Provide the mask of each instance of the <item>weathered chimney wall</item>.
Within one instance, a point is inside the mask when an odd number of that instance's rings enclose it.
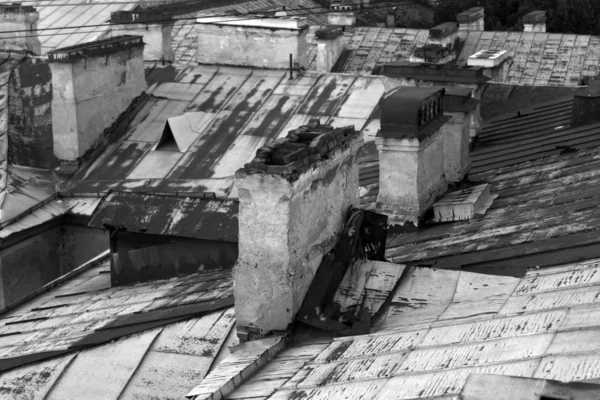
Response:
[[[456,41],[458,37],[458,27],[457,23],[453,22],[445,22],[430,29],[427,43],[430,44],[439,45],[445,47],[454,48]]]
[[[39,58],[27,58],[21,61],[11,74],[8,86],[8,159],[10,164],[45,169],[53,169],[56,165],[56,159],[53,149],[52,112],[52,77],[50,67],[47,61]]]
[[[474,7],[458,14],[457,19],[459,23],[459,30],[464,31],[481,31],[485,30],[484,25],[484,7]]]
[[[546,33],[546,11],[537,10],[526,14],[523,18],[524,32],[539,32]]]
[[[111,13],[111,27],[107,36],[111,37],[127,35],[137,35],[142,36],[145,44],[143,56],[145,61],[162,61],[171,62],[175,60],[171,34],[174,22],[171,14],[155,12],[149,12],[120,11]]]
[[[39,19],[39,15],[36,9],[31,6],[24,6],[19,3],[0,5],[1,20],[0,21],[0,51],[28,52],[37,55],[41,54],[41,44],[37,35],[37,24]],[[21,31],[19,32],[11,32],[13,31]]]
[[[587,90],[583,93],[577,94],[574,95],[571,122],[571,126],[574,127],[593,123],[600,122],[600,94]]]
[[[356,26],[356,16],[354,10],[354,6],[350,4],[333,3],[330,5],[330,9],[328,13],[328,25],[341,26]]]
[[[358,206],[358,169],[357,154],[363,143],[362,136],[352,128],[320,134],[332,129],[313,123],[310,127],[304,126],[288,135],[288,139],[279,139],[257,151],[257,158],[236,174],[236,183],[239,197],[239,257],[234,269],[236,320],[238,335],[242,340],[276,331],[286,330],[298,311],[324,255],[335,246],[343,230],[348,211],[353,206]],[[293,152],[280,160],[276,153],[287,146]],[[311,140],[309,147],[298,146],[297,140]],[[280,165],[271,165],[277,160]]]
[[[317,72],[329,72],[333,69],[343,50],[343,29],[340,27],[326,27],[315,32],[317,47]]]
[[[290,17],[251,19],[244,17],[229,16],[225,17],[208,17],[202,16],[197,19],[196,30],[198,39],[198,49],[196,61],[201,64],[213,64],[255,67],[277,69],[289,69],[291,54],[293,63],[297,63],[299,67],[308,68],[308,60],[306,50],[306,35],[308,31],[308,24],[306,18]]]
[[[144,44],[141,36],[120,36],[56,50],[48,53],[52,75],[53,98],[52,105],[52,116],[54,152],[60,161],[75,161],[94,145],[105,129],[109,127],[130,104],[132,100],[140,95],[147,87],[144,72],[143,50]]]
[[[390,223],[403,225],[408,222],[418,225],[424,213],[447,188],[446,167],[456,163],[461,154],[445,152],[448,129],[447,121],[451,118],[443,116],[443,91],[439,88],[401,88],[382,99],[381,108],[382,112],[381,128],[376,137],[376,144],[379,154],[380,171],[377,210],[389,216]],[[445,161],[445,157],[452,158]]]
[[[480,110],[481,108],[480,101],[473,97],[473,92],[470,88],[452,87],[447,87],[444,98],[444,114],[453,118],[448,124],[455,124],[462,125],[468,132],[469,144],[480,134],[482,127],[482,122]]]

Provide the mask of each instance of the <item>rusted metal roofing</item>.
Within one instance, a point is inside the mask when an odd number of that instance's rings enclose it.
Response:
[[[132,10],[136,6],[136,2],[111,1],[93,2],[87,2],[79,0],[61,0],[60,7],[47,1],[34,1],[28,4],[34,6],[39,13],[38,30],[43,54],[58,48],[76,45],[98,39],[105,33],[107,27],[98,27],[94,25],[106,24],[110,17],[112,12]]]
[[[501,51],[506,50],[512,59],[508,64],[508,70],[503,80],[495,82],[517,85],[550,86],[578,86],[583,78],[593,76],[599,72],[600,48],[600,36],[545,33],[489,31],[458,31],[462,46],[456,62],[460,66],[467,65],[468,57],[481,50]],[[370,75],[376,66],[395,61],[408,61],[416,48],[422,47],[428,42],[429,30],[423,29],[364,27],[347,28],[343,37],[344,50],[333,71]],[[195,65],[196,44],[194,31],[187,24],[172,35],[176,54],[176,63],[183,65]],[[310,69],[316,69],[317,46],[315,32],[327,25],[311,26],[307,35],[307,47]]]
[[[281,400],[303,398],[310,399],[343,398],[367,400],[374,399],[457,399],[470,373],[483,373],[518,376],[565,381],[594,380],[600,377],[600,358],[597,337],[600,327],[597,317],[600,308],[595,297],[600,290],[600,261],[595,259],[543,270],[531,270],[522,278],[505,277],[414,267],[404,274],[389,303],[387,314],[374,327],[369,335],[354,336],[304,344],[298,342],[237,388],[228,399],[265,398]],[[301,354],[295,362],[289,354]]]
[[[231,330],[234,322],[231,275],[226,271],[190,275],[185,277],[123,287],[110,288],[110,266],[105,262],[82,273],[3,316],[0,321],[0,393],[15,399],[59,399],[84,397],[97,399],[142,398],[172,399],[181,398],[207,374]]]
[[[195,186],[194,192],[214,192],[219,197],[235,197],[233,182],[234,172],[252,159],[256,150],[268,141],[283,135],[314,118],[320,119],[321,123],[342,126],[352,125],[359,131],[365,127],[380,98],[385,92],[383,77],[361,77],[331,74],[306,73],[291,80],[286,72],[254,69],[210,66],[200,66],[182,70],[174,81],[157,83],[149,91],[153,96],[135,117],[120,141],[109,146],[103,154],[82,170],[69,182],[59,185],[59,193],[97,193],[109,190],[182,193],[192,191],[184,186]],[[162,137],[167,119],[185,115],[185,123],[177,125],[179,135],[191,138],[185,146],[170,148],[156,145]]]
[[[151,234],[174,236],[201,239],[220,240],[232,242],[238,242],[238,202],[231,200],[220,200],[215,198],[191,197],[168,195],[156,195],[118,192],[109,194],[100,204],[92,216],[88,226],[101,229],[105,224],[117,226],[129,231]]]

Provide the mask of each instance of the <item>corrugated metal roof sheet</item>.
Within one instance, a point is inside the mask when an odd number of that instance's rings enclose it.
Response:
[[[178,196],[169,196],[118,192],[109,194],[101,203],[92,216],[88,226],[98,228],[102,228],[105,224],[120,226],[129,231],[151,234],[237,242],[238,238],[238,201]]]
[[[293,399],[297,398],[406,399],[457,398],[468,376],[475,372],[569,381],[597,379],[600,375],[600,347],[597,340],[600,324],[596,316],[600,307],[593,297],[572,297],[570,302],[555,303],[544,302],[534,309],[519,309],[517,315],[505,316],[503,305],[513,304],[513,300],[544,295],[556,298],[569,291],[582,290],[593,292],[600,290],[600,283],[596,278],[599,260],[588,261],[542,270],[531,270],[521,279],[460,272],[415,268],[405,273],[389,305],[390,311],[380,324],[374,327],[371,334],[333,339],[326,347],[297,343],[294,352],[305,351],[306,357],[297,363],[286,363],[285,352],[264,369],[271,372],[275,366],[289,369],[279,375],[260,372],[240,386],[229,398],[236,399],[264,396],[273,399]],[[402,310],[402,325],[393,321],[393,309]],[[479,310],[483,311],[475,321],[471,317]]]

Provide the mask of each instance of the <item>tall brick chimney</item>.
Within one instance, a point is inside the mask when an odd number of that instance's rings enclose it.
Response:
[[[5,4],[0,5],[1,20],[0,21],[0,50],[10,52],[26,52],[39,55],[41,51],[41,44],[37,35],[37,24],[39,19],[39,15],[36,9],[31,6],[24,6],[20,3]]]
[[[378,212],[389,215],[389,223],[403,225],[408,222],[418,225],[421,218],[427,209],[447,190],[448,176],[453,176],[456,167],[465,164],[459,159],[464,156],[463,143],[456,143],[453,135],[449,135],[450,126],[446,123],[451,119],[443,114],[444,89],[437,87],[409,87],[398,89],[381,99],[381,127],[376,136],[376,144],[379,154],[380,169],[379,180],[379,192],[376,205]]]
[[[119,11],[111,13],[111,27],[107,37],[112,37],[126,35],[137,35],[142,36],[145,44],[144,52],[143,56],[145,61],[163,61],[172,62],[175,58],[172,43],[171,34],[174,23],[172,14],[162,13],[154,11],[150,12],[146,11]]]
[[[343,50],[343,29],[338,26],[331,26],[317,30],[315,34],[317,43],[317,72],[330,72],[333,68],[340,56]]]
[[[257,151],[257,158],[236,173],[236,182],[239,198],[239,256],[234,271],[236,319],[238,336],[243,340],[277,331],[286,330],[298,311],[324,255],[334,247],[342,233],[349,209],[359,204],[357,154],[363,143],[362,135],[351,128],[333,129],[329,126],[321,126],[314,119],[310,125],[290,132],[287,138],[278,139]]]
[[[527,14],[523,18],[524,32],[542,32],[542,33],[546,32],[546,12],[541,10],[536,10],[538,11],[533,11]]]
[[[290,67],[290,56],[295,67],[308,68],[308,60],[306,50],[306,36],[309,27],[306,18],[296,17],[273,17],[250,19],[246,17],[233,15],[224,17],[199,16],[195,28],[197,33],[198,47],[196,61],[201,64],[213,64],[255,67],[277,69],[286,69]]]
[[[459,30],[464,31],[481,31],[485,30],[484,25],[484,7],[474,7],[458,14],[457,19],[459,23]]]
[[[48,53],[52,75],[53,98],[52,103],[52,117],[54,148],[54,153],[63,164],[76,163],[78,159],[93,147],[105,129],[109,127],[130,104],[132,100],[141,94],[148,87],[145,80],[143,55],[144,43],[141,36],[119,36],[55,50]]]

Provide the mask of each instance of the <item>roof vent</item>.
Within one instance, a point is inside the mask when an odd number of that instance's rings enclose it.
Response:
[[[489,184],[483,184],[466,189],[446,194],[442,199],[433,205],[434,213],[434,223],[467,220],[471,219],[478,215],[483,215],[491,205],[493,201],[497,196],[490,193]]]
[[[508,53],[506,50],[498,51],[485,50],[481,50],[474,54],[469,57],[467,62],[468,66],[472,66],[488,68],[492,68],[499,65],[508,57]]]
[[[177,151],[185,153],[198,137],[202,130],[203,112],[191,112],[178,116],[169,118],[166,123],[160,138],[156,143],[153,150],[160,150]]]

